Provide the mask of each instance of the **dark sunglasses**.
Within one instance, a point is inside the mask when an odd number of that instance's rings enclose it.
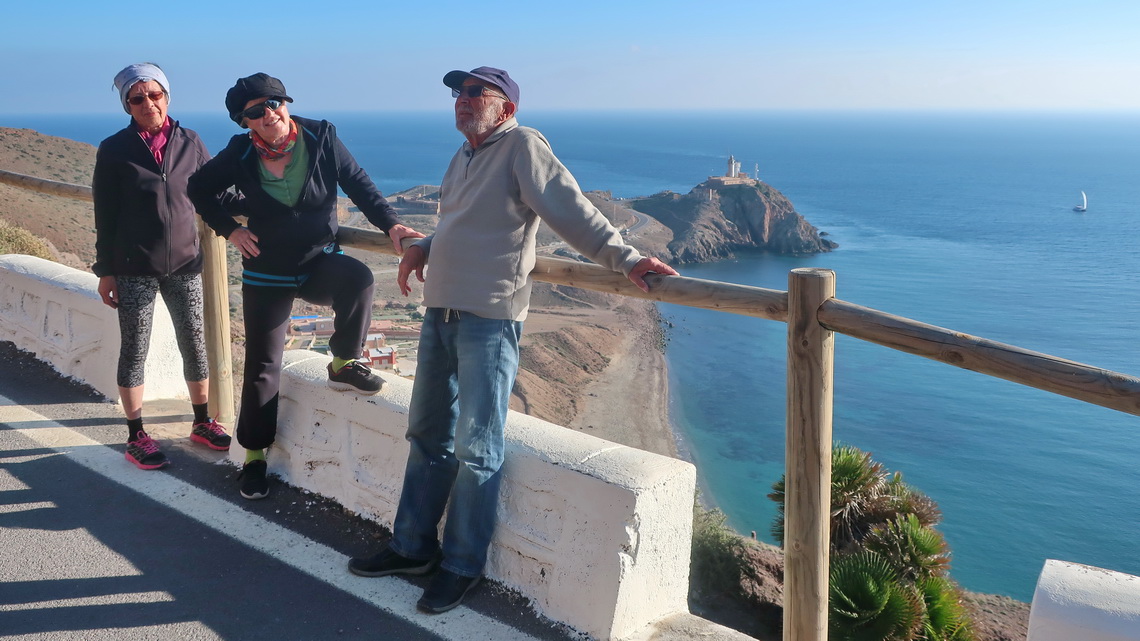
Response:
[[[136,106],[141,105],[148,99],[152,102],[157,103],[165,97],[165,93],[161,91],[155,91],[144,94],[133,95],[127,99],[128,103]]]
[[[470,98],[477,98],[487,94],[507,100],[506,96],[494,91],[493,89],[480,85],[470,85],[459,88],[452,88],[452,97],[457,98],[464,94]]]
[[[270,99],[241,111],[241,115],[244,119],[251,120],[256,120],[264,117],[267,109],[272,110],[276,110],[283,104],[281,100]]]

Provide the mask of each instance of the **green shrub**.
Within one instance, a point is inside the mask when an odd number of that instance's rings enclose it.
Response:
[[[830,516],[830,558],[829,617],[830,639],[857,641],[967,641],[972,639],[971,623],[961,603],[960,589],[948,578],[950,552],[943,536],[933,528],[942,518],[935,501],[903,481],[901,473],[890,473],[867,453],[850,446],[836,445],[832,454],[832,478]],[[784,535],[785,478],[779,479],[768,496],[778,504],[778,515],[771,531],[783,542]]]
[[[831,566],[829,577],[829,641],[908,641],[914,638],[923,625],[924,606],[914,586],[901,580],[889,562],[875,553],[866,551],[836,558]]]
[[[727,516],[718,509],[705,510],[698,503],[694,507],[694,515],[691,558],[691,585],[694,590],[705,595],[737,595],[740,591],[740,583],[742,567],[741,549],[745,542],[726,523]]]
[[[937,576],[944,576],[949,568],[950,551],[942,534],[935,530],[922,524],[916,514],[900,515],[893,521],[873,529],[864,540],[864,547],[868,550],[875,552],[888,561],[902,578],[912,581]]]
[[[973,635],[968,615],[962,604],[960,591],[955,584],[946,577],[932,576],[920,580],[916,585],[924,601],[926,614],[923,624],[923,638],[927,641],[972,641]]]

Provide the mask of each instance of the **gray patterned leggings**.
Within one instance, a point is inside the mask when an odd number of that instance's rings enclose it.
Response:
[[[156,294],[160,291],[172,319],[178,345],[183,359],[185,380],[193,382],[208,379],[208,365],[205,345],[202,283],[200,274],[158,277],[144,276],[116,276],[121,345],[117,374],[117,385],[126,388],[137,387],[144,384],[144,366],[150,343]]]

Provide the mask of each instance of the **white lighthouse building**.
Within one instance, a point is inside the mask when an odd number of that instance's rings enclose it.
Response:
[[[726,178],[735,178],[739,177],[741,164],[740,162],[735,160],[734,156],[730,155],[727,166]]]

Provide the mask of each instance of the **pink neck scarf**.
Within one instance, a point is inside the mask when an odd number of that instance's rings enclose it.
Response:
[[[139,128],[138,130],[139,134],[147,145],[158,164],[161,165],[166,145],[169,140],[169,136],[172,130],[172,121],[168,115],[163,125],[158,132],[151,134]]]

